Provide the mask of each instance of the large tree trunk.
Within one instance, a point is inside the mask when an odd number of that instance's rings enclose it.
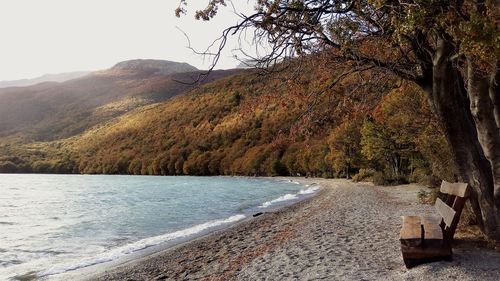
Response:
[[[498,91],[500,88],[496,85],[497,71],[495,70],[493,74],[489,74],[476,67],[472,59],[467,59],[467,91],[470,101],[470,106],[476,127],[479,141],[486,157],[491,165],[494,183],[494,196],[495,204],[500,208],[500,132],[497,120],[498,109]]]
[[[485,156],[478,137],[467,94],[463,77],[456,67],[452,64],[452,56],[456,53],[453,45],[445,39],[441,38],[438,42],[433,62],[431,81],[424,81],[421,85],[428,93],[435,112],[443,125],[446,136],[449,142],[456,162],[459,169],[459,173],[463,181],[468,182],[473,189],[471,200],[472,206],[482,229],[489,238],[500,241],[500,209],[495,205],[493,176],[490,163]]]
[[[494,109],[493,108],[496,123],[498,128],[500,128],[500,70],[497,68],[500,68],[500,60],[496,65],[497,69],[496,72],[491,74],[489,84],[490,82],[489,95],[492,101]]]

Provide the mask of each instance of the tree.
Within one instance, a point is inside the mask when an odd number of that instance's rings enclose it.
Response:
[[[331,158],[333,166],[337,173],[343,173],[348,178],[352,177],[350,173],[353,168],[359,168],[361,164],[362,159],[360,143],[361,139],[360,130],[361,124],[360,120],[347,120],[340,125],[340,126],[333,130],[328,139],[328,143],[330,148],[330,153],[329,157]]]
[[[431,172],[435,175],[439,175],[442,179],[453,180],[454,168],[446,161],[452,158],[442,132],[433,115],[423,92],[413,83],[402,83],[399,87],[394,89],[383,97],[380,103],[373,112],[371,118],[366,119],[361,129],[362,139],[362,152],[369,160],[377,162],[386,168],[387,175],[395,179],[402,179],[409,176],[414,179],[414,169],[419,169],[420,176],[423,171]]]
[[[285,62],[292,57],[308,55],[326,50],[337,63],[352,63],[353,69],[339,79],[352,73],[376,68],[390,71],[405,79],[416,82],[427,94],[433,109],[442,124],[461,178],[473,187],[471,202],[480,225],[488,237],[500,241],[500,95],[498,82],[500,78],[500,32],[499,28],[500,0],[460,0],[456,1],[434,0],[409,0],[405,1],[377,0],[257,0],[255,14],[242,16],[242,20],[224,31],[218,45],[219,52],[215,52],[214,64],[218,61],[221,49],[225,47],[228,35],[241,33],[250,28],[254,29],[255,43],[264,43],[271,46],[269,52],[257,59],[259,66],[272,65],[277,62]],[[224,0],[210,0],[206,8],[196,12],[196,19],[209,20],[216,15],[219,7],[226,4]],[[176,15],[186,14],[186,0],[181,0]],[[324,91],[331,89],[338,79]]]
[[[433,175],[451,182],[456,181],[455,177],[456,169],[451,154],[450,149],[444,137],[441,127],[432,113],[429,104],[425,95],[414,83],[403,83],[401,86],[393,90],[383,98],[378,108],[374,111],[374,116],[377,121],[385,125],[389,130],[394,142],[403,147],[406,147],[405,155],[410,161],[410,172],[413,172],[415,168],[425,169],[429,169]]]
[[[403,161],[409,159],[404,155],[408,147],[407,144],[398,144],[395,140],[389,129],[386,126],[368,118],[363,124],[361,131],[362,138],[361,136],[362,153],[368,160],[377,162],[391,170],[392,178],[398,178],[402,175]]]

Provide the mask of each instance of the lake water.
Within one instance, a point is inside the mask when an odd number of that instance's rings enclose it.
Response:
[[[50,279],[66,272],[117,261],[160,246],[166,247],[229,225],[248,217],[254,213],[294,202],[313,193],[319,188],[315,186],[308,187],[289,180],[218,177],[168,177],[134,176],[50,175],[22,175],[0,174],[0,280],[42,278]]]

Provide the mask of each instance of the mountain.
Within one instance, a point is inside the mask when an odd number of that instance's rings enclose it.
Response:
[[[107,70],[92,72],[83,77],[61,83],[53,82],[47,82],[26,87],[0,88],[0,137],[20,135],[24,138],[36,140],[53,140],[68,137],[82,132],[90,127],[118,116],[140,106],[163,101],[198,85],[182,83],[177,81],[191,82],[202,72],[185,63],[155,60],[133,60],[119,63]],[[215,79],[234,74],[235,70],[222,70],[213,72],[200,83],[206,83]]]
[[[73,79],[79,78],[84,76],[90,73],[89,71],[77,71],[73,72],[54,74],[46,74],[42,76],[36,78],[30,79],[24,79],[8,81],[0,81],[0,88],[15,87],[24,87],[34,85],[45,82],[64,82]]]

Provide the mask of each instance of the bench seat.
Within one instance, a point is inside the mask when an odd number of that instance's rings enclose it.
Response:
[[[421,218],[418,216],[403,216],[403,225],[400,232],[400,239],[401,243],[407,246],[420,246],[422,243],[422,237],[423,239],[422,231]]]
[[[437,260],[450,260],[452,255],[452,250],[449,243],[445,243],[443,233],[438,219],[434,218],[414,216],[403,216],[403,225],[401,229],[400,235],[401,249],[405,265],[409,268],[422,263]]]
[[[451,245],[458,221],[466,199],[469,194],[468,185],[464,183],[448,183],[443,181],[440,191],[448,196],[445,202],[438,198],[435,206],[439,217],[402,216],[403,223],[400,234],[401,251],[406,267],[410,268],[416,265],[428,262],[442,260],[451,260],[452,256],[452,249]]]

